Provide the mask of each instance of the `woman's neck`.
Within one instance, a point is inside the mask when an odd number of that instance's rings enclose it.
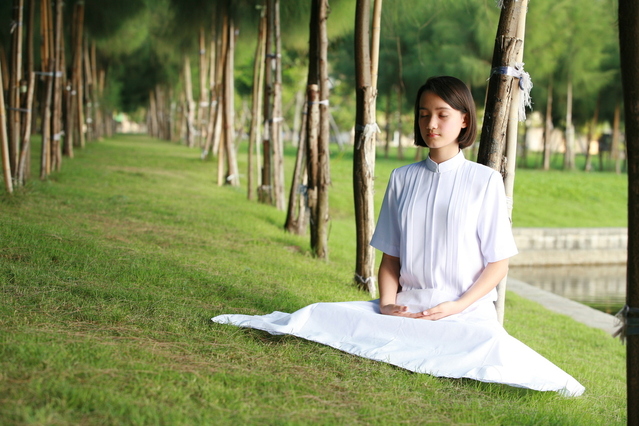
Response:
[[[429,158],[434,162],[438,164],[442,163],[449,160],[457,155],[460,151],[459,145],[454,146],[439,148],[431,148],[429,151]]]

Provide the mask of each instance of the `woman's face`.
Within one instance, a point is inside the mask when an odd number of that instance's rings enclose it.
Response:
[[[432,159],[434,154],[443,161],[451,158],[459,152],[458,138],[462,128],[467,128],[466,114],[459,111],[453,108],[437,95],[432,92],[426,91],[421,95],[419,107],[419,128],[423,139],[430,150]]]

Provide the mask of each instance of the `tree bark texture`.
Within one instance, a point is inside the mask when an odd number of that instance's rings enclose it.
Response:
[[[206,50],[206,40],[204,28],[200,28],[199,37],[199,102],[197,110],[197,136],[198,145],[200,148],[205,144],[207,124],[205,118],[207,116],[206,112],[209,105],[207,85],[208,64]]]
[[[565,147],[564,160],[564,169],[569,170],[574,170],[575,166],[575,130],[572,118],[573,102],[573,87],[571,78],[570,76],[567,84],[566,113]]]
[[[356,6],[355,33],[356,96],[356,116],[353,171],[354,200],[356,227],[356,261],[354,278],[357,285],[364,290],[368,290],[373,297],[376,293],[375,266],[375,249],[369,245],[374,231],[374,188],[375,142],[374,120],[376,91],[372,84],[371,74],[370,23],[370,0],[358,0]]]
[[[304,163],[306,159],[306,154],[305,131],[300,131],[298,147],[292,181],[289,194],[287,216],[284,227],[289,232],[298,235],[304,235],[308,219],[308,208],[306,200],[306,191],[302,190],[307,182],[307,177],[305,174],[306,169]],[[306,128],[306,121],[307,115],[303,114],[301,126]]]
[[[10,142],[9,146],[11,171],[16,172],[20,153],[21,125],[20,98],[20,87],[23,76],[22,64],[23,60],[22,55],[23,47],[23,10],[24,0],[13,0],[13,20],[15,24],[12,37],[11,66],[9,100],[9,134]]]
[[[273,0],[266,0],[266,18],[267,22],[266,26],[265,57],[264,89],[263,112],[264,125],[262,146],[263,154],[262,159],[263,163],[262,168],[262,183],[259,190],[259,201],[266,204],[274,204],[273,178],[272,176],[273,170],[272,135],[271,128],[273,117],[273,100],[275,90],[274,85],[273,65],[274,53],[274,13]]]
[[[21,147],[20,152],[20,156],[16,173],[16,179],[19,185],[24,185],[26,182],[28,170],[30,152],[31,128],[32,120],[31,120],[33,100],[35,88],[35,73],[31,71],[29,79],[28,90],[26,98],[26,107],[27,111],[25,117],[25,125],[23,130]]]
[[[61,148],[62,132],[62,109],[63,89],[62,85],[64,73],[64,52],[63,29],[63,8],[64,4],[63,0],[56,0],[55,21],[55,38],[54,51],[55,55],[54,59],[53,78],[52,110],[51,123],[51,168],[56,171],[60,171],[62,162],[62,152]]]
[[[629,324],[626,335],[627,355],[627,425],[639,425],[639,362],[639,82],[637,78],[639,71],[639,4],[634,0],[619,0],[618,9],[621,70],[623,87],[625,116],[625,124],[628,158],[628,246],[626,305],[629,309],[627,320]]]
[[[269,0],[269,6],[272,2],[273,14],[273,38],[275,53],[273,60],[274,66],[273,99],[272,117],[270,126],[273,167],[273,195],[276,209],[285,211],[284,173],[284,159],[282,133],[282,124],[283,120],[282,107],[282,81],[280,19],[280,4],[279,0]]]
[[[10,194],[13,193],[12,171],[10,165],[9,142],[7,128],[6,112],[4,96],[0,96],[0,150],[5,188],[6,192]],[[2,81],[2,70],[0,67],[0,81]]]
[[[505,191],[507,197],[512,200],[514,196],[514,188],[518,141],[519,119],[519,100],[521,95],[519,87],[518,80],[513,80],[511,107],[508,116],[506,150],[506,159],[504,183]],[[516,63],[523,63],[523,41],[525,37],[526,19],[528,0],[521,0],[520,13],[517,20],[517,28],[515,36],[522,43],[516,55],[515,60]],[[500,282],[497,287],[497,291],[498,297],[495,305],[499,322],[503,324],[504,320],[507,279],[507,274]],[[513,203],[508,203],[508,214],[512,224],[512,209]]]
[[[232,16],[229,9],[228,24],[227,28],[228,34],[224,73],[224,116],[223,121],[225,129],[224,130],[225,152],[227,160],[227,165],[226,183],[235,186],[239,186],[240,182],[236,151],[235,146],[235,137],[234,124],[235,120],[234,103],[234,65],[235,43],[235,28]]]
[[[328,200],[329,188],[331,183],[330,176],[329,148],[330,128],[329,93],[328,60],[327,54],[328,48],[327,22],[328,16],[328,0],[320,0],[319,4],[318,29],[318,39],[319,49],[318,53],[319,89],[319,113],[320,117],[317,150],[318,171],[317,184],[317,239],[314,251],[317,258],[328,259],[329,199]]]
[[[195,122],[195,103],[193,97],[193,92],[191,71],[189,55],[185,55],[183,61],[183,73],[185,85],[185,92],[186,100],[185,105],[187,121],[186,132],[186,138],[185,142],[188,147],[192,147],[195,146],[195,135],[196,131]]]
[[[547,94],[547,98],[545,118],[544,135],[543,158],[543,170],[549,170],[550,168],[552,148],[551,146],[553,126],[552,117],[553,98],[552,94],[553,90],[553,86],[552,82],[548,84]]]
[[[501,172],[507,131],[508,118],[511,105],[512,91],[518,81],[515,77],[508,75],[491,72],[486,102],[484,119],[478,155],[478,162]],[[521,1],[506,0],[500,16],[499,24],[495,41],[492,65],[493,70],[502,67],[510,67],[514,66],[518,52],[523,42],[516,37],[518,21],[521,11]]]
[[[76,128],[67,130],[75,132],[75,142],[77,146],[84,148],[86,142],[84,130],[84,124],[85,120],[84,111],[84,79],[82,70],[83,58],[83,52],[84,2],[79,2],[75,4],[76,12],[76,24],[74,28],[73,47],[72,89],[73,101],[73,105],[75,109],[75,118],[74,123]]]
[[[261,113],[261,103],[263,94],[264,56],[266,28],[266,15],[262,9],[260,20],[258,35],[254,61],[252,102],[251,113],[251,124],[249,132],[248,162],[247,185],[247,198],[252,201],[255,197],[256,182],[258,181],[256,161],[258,141],[261,136],[260,131],[262,122]]]

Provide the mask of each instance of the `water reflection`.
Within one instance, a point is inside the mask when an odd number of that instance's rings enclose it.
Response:
[[[615,314],[625,305],[626,279],[626,265],[570,265],[568,266],[510,266],[509,276],[550,292],[587,305],[610,314]]]

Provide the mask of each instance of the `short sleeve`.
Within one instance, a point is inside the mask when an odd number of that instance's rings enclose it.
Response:
[[[401,240],[397,183],[396,175],[396,171],[392,171],[390,179],[385,194],[377,223],[375,231],[370,244],[377,249],[391,256],[400,257],[400,242]]]
[[[479,216],[478,229],[478,236],[480,241],[482,253],[486,262],[490,263],[499,261],[516,255],[518,252],[513,236],[510,218],[508,212],[505,191],[503,181],[500,174],[496,172],[491,174]]]

